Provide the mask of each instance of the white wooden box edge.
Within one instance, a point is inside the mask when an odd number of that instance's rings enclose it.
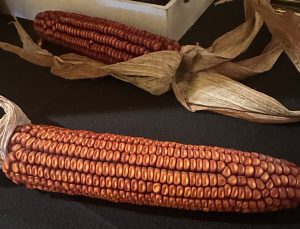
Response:
[[[186,2],[183,0],[172,0],[164,6],[147,3],[137,2],[129,0],[91,0],[87,1],[77,0],[61,0],[57,1],[41,0],[0,0],[0,12],[10,14],[22,18],[33,20],[36,14],[39,12],[47,10],[59,10],[79,13],[87,15],[105,18],[116,21],[142,29],[157,34],[168,37],[172,39],[179,40],[214,0],[190,0]]]

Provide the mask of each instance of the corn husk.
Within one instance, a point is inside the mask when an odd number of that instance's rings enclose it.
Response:
[[[172,89],[179,102],[190,111],[207,110],[255,122],[266,123],[283,123],[300,121],[300,111],[291,111],[275,99],[269,96],[243,85],[240,81],[250,77],[270,70],[283,52],[287,54],[299,72],[300,70],[300,18],[292,12],[287,12],[281,15],[277,14],[268,1],[264,0],[244,0],[245,14],[245,23],[215,40],[211,46],[206,48],[196,45],[184,46],[180,52],[172,51],[163,51],[151,53],[128,61],[112,65],[105,65],[86,57],[71,53],[57,56],[43,49],[34,43],[18,21],[14,22],[23,44],[22,48],[0,41],[0,48],[15,53],[28,61],[41,66],[49,67],[54,75],[71,80],[97,78],[109,75],[133,84],[154,95],[160,95]],[[241,61],[234,61],[237,57],[248,49],[264,23],[272,34],[272,39],[260,55]]]
[[[272,5],[278,13],[283,13],[290,10],[294,11],[299,17],[300,15],[300,1],[298,0],[272,0]]]

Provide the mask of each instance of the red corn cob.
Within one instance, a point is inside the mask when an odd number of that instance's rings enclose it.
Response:
[[[123,61],[155,51],[166,50],[179,50],[180,46],[178,42],[144,31],[122,24],[104,19],[59,11],[46,11],[36,15],[34,23],[34,27],[39,36],[44,39],[71,49],[79,53],[108,64],[111,64]]]
[[[100,134],[84,131],[69,130],[52,126],[32,125],[24,125],[16,129],[8,147],[8,155],[4,161],[3,170],[8,178],[12,179],[16,184],[25,184],[28,188],[86,196],[104,199],[116,202],[125,202],[143,205],[151,205],[195,210],[229,212],[257,212],[272,211],[296,207],[300,201],[300,168],[289,162],[253,152],[244,152],[216,147],[185,145],[172,142],[161,142],[143,138],[122,136],[110,134]]]

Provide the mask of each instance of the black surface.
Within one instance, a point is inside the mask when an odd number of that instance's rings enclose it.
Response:
[[[100,132],[108,132],[195,144],[213,145],[262,152],[300,164],[300,124],[272,125],[262,125],[206,112],[189,113],[176,100],[172,92],[159,97],[153,96],[131,85],[109,77],[103,79],[74,81],[67,81],[51,75],[48,69],[31,64],[9,53],[0,50],[0,93],[17,103],[34,123],[53,124],[74,129],[85,129]],[[32,191],[20,186],[16,186],[0,172],[0,228],[162,228],[300,228],[300,208],[292,210],[274,213],[249,215],[194,212],[171,209],[123,204],[116,204],[101,200]],[[284,54],[271,71],[248,80],[246,84],[278,99],[292,109],[300,108],[300,75]],[[240,0],[232,3],[210,8],[184,37],[181,41],[186,44],[193,44],[197,42],[204,46],[209,45],[218,36],[240,24],[243,20],[243,8]],[[18,43],[17,35],[12,25],[7,25],[11,18],[0,15],[0,40]],[[271,38],[265,27],[249,51],[243,57],[258,54]],[[33,36],[31,22],[21,21]],[[61,53],[65,50],[49,45],[50,50]]]
[[[169,2],[171,1],[169,0],[131,0],[134,1],[141,2],[154,4],[161,5],[165,5]]]

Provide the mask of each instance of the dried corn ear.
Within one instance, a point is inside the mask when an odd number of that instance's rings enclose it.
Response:
[[[180,46],[178,42],[157,35],[115,22],[101,18],[85,16],[79,14],[57,11],[47,11],[37,14],[34,23],[35,30],[40,37],[46,40],[63,46],[79,53],[108,64],[113,64],[119,62],[126,61],[135,57],[143,55],[153,51],[168,50],[180,50]]]
[[[18,127],[10,140],[8,148],[8,154],[4,162],[3,169],[7,177],[11,179],[18,184],[24,184],[29,188],[53,192],[59,192],[74,195],[83,195],[118,202],[124,202],[142,205],[162,206],[183,209],[226,212],[255,212],[274,211],[289,208],[296,207],[300,201],[300,168],[293,163],[252,152],[244,152],[216,147],[187,145],[170,142],[161,142],[143,138],[122,136],[110,134],[101,134],[85,131],[69,130],[57,127],[30,124]]]

